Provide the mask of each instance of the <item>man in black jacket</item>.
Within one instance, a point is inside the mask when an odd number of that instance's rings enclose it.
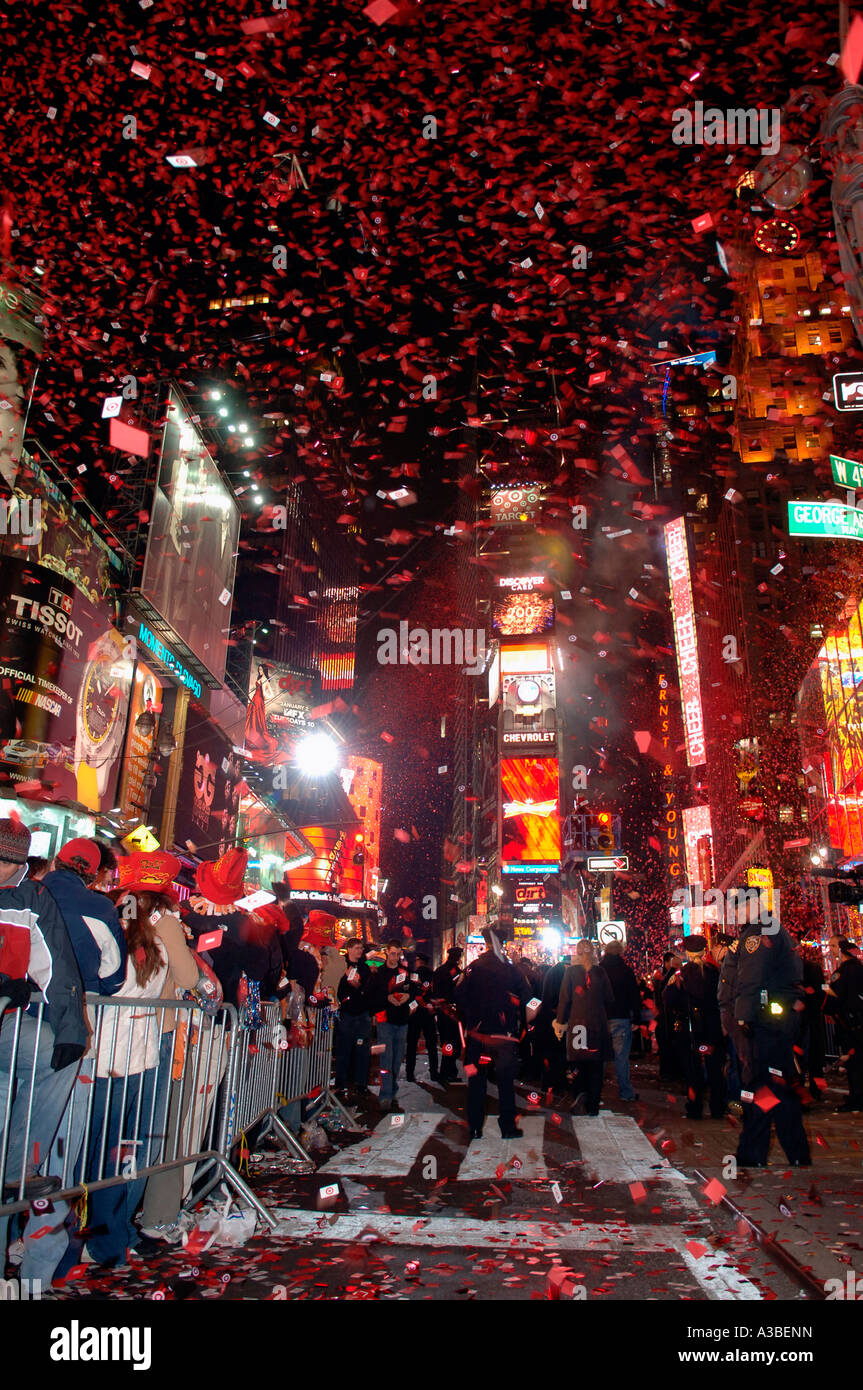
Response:
[[[431,1082],[438,1082],[438,1056],[434,1009],[431,1000],[433,989],[433,974],[429,966],[429,957],[417,951],[410,978],[416,989],[415,998],[412,1002],[408,1026],[406,1062],[406,1077],[409,1082],[414,1082],[419,1036],[424,1036]]]
[[[377,970],[372,980],[369,992],[370,1006],[375,1018],[378,1040],[384,1044],[384,1053],[381,1059],[379,1100],[383,1109],[395,1113],[403,1113],[397,1101],[399,1075],[406,1050],[410,1003],[416,990],[409,978],[408,966],[402,955],[401,942],[390,942],[386,945],[384,962]]]
[[[455,1001],[466,1030],[465,1069],[468,1074],[468,1117],[471,1141],[482,1136],[489,1071],[492,1066],[498,1091],[499,1124],[502,1138],[522,1138],[522,1132],[516,1125],[514,1081],[518,1062],[518,1044],[523,1028],[523,1008],[531,994],[525,975],[505,959],[498,937],[489,927],[482,930],[487,950],[473,962],[455,991]]]
[[[802,1122],[801,1105],[796,1089],[799,1080],[794,1061],[794,1044],[799,1033],[799,1018],[805,1008],[802,992],[803,963],[788,932],[773,920],[765,926],[753,922],[741,927],[734,981],[733,1011],[740,1045],[742,1078],[743,1126],[736,1157],[740,1166],[767,1166],[772,1124],[789,1162],[795,1166],[810,1166],[809,1143]]]
[[[339,1008],[338,1027],[335,1042],[335,1091],[344,1097],[350,1070],[351,1054],[354,1053],[354,1081],[359,1094],[368,1094],[371,1029],[371,1016],[369,1002],[369,991],[372,978],[371,970],[364,960],[365,948],[361,938],[353,938],[346,943],[345,952],[347,967],[337,986],[337,997]]]
[[[840,960],[839,969],[833,974],[827,994],[831,1013],[837,1017],[841,1028],[842,1044],[847,1060],[845,1064],[850,1094],[835,1113],[860,1113],[863,1109],[863,966],[852,943],[844,938],[838,938],[836,944]]]
[[[69,936],[56,904],[48,890],[26,879],[30,832],[21,822],[0,818],[0,997],[9,1000],[8,1011],[0,1023],[0,1153],[3,1147],[6,1110],[11,1086],[13,1096],[0,1202],[18,1200],[23,1175],[25,1198],[39,1196],[42,1189],[60,1184],[37,1176],[47,1165],[77,1074],[77,1065],[86,1050],[87,1034],[83,1008],[83,985]],[[55,1242],[26,1243],[21,1278],[36,1278],[48,1285],[61,1252]],[[27,1011],[32,988],[41,989],[45,1002],[41,1028],[35,1007]],[[0,1218],[0,1256],[5,1253],[7,1219]],[[62,1223],[64,1213],[57,1203],[57,1221]],[[28,1150],[22,1152],[25,1134]],[[34,1085],[31,1108],[30,1087]]]
[[[686,962],[671,979],[665,990],[664,999],[671,1018],[687,1089],[686,1115],[699,1120],[702,1116],[706,1075],[710,1094],[710,1109],[712,1118],[721,1118],[725,1112],[727,1096],[724,1073],[725,1050],[717,995],[720,973],[707,952],[707,941],[703,936],[693,935],[685,939]]]
[[[664,992],[673,975],[680,969],[683,963],[682,958],[676,952],[664,952],[662,969],[653,978],[653,995],[656,1014],[656,1026],[655,1033],[659,1057],[659,1071],[660,1079],[671,1079],[680,1076],[679,1065],[676,1052],[671,1020],[664,1002]]]
[[[630,1080],[630,1054],[632,1042],[633,1026],[641,1021],[641,995],[636,976],[623,957],[623,944],[619,941],[610,941],[600,962],[606,974],[612,989],[614,1000],[609,1016],[609,1025],[614,1055],[614,1064],[620,1098],[624,1102],[639,1100]]]
[[[445,963],[434,972],[432,994],[436,1010],[437,1024],[441,1047],[439,1078],[444,1085],[458,1081],[457,1059],[461,1056],[461,1040],[455,1017],[454,992],[462,977],[462,948],[456,947],[449,951]]]

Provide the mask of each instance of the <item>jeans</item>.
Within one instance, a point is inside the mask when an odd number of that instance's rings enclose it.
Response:
[[[149,1154],[149,1123],[157,1072],[157,1067],[141,1073],[130,1074],[124,1088],[124,1078],[97,1078],[86,1170],[89,1179],[94,1180],[99,1172],[104,1136],[104,1161],[103,1176],[107,1178],[123,1172],[134,1154],[133,1166],[146,1166]],[[139,1233],[131,1220],[143,1196],[147,1179],[136,1179],[90,1193],[86,1246],[96,1262],[125,1261],[127,1247],[137,1245]],[[137,1146],[125,1148],[135,1136],[140,1140]]]
[[[630,1077],[630,1054],[632,1039],[632,1020],[624,1018],[611,1018],[609,1022],[614,1058],[614,1064],[620,1097],[624,1101],[632,1100],[635,1094]]]
[[[430,1076],[432,1080],[438,1080],[438,1062],[437,1039],[434,1014],[419,1004],[408,1022],[408,1030],[406,1064],[406,1074],[409,1081],[414,1080],[418,1043],[421,1034],[425,1040]]]
[[[498,1091],[498,1120],[501,1133],[512,1132],[516,1124],[514,1081],[519,1061],[518,1041],[514,1038],[511,1043],[503,1043],[493,1049],[479,1043],[476,1039],[468,1037],[465,1050],[465,1065],[473,1065],[477,1070],[468,1078],[468,1119],[471,1133],[481,1132],[483,1127],[489,1070],[493,1067],[495,1083]],[[482,1056],[491,1056],[492,1062],[479,1065]]]
[[[337,1090],[345,1088],[352,1069],[354,1083],[361,1088],[368,1085],[370,1060],[371,1014],[347,1015],[342,1012],[339,1016],[335,1042],[335,1086]]]
[[[381,1079],[379,1098],[382,1101],[394,1100],[398,1092],[398,1078],[406,1051],[408,1024],[396,1025],[381,1021],[377,1026],[378,1040],[384,1044],[385,1051],[381,1059],[380,1073]]]
[[[29,1176],[38,1171],[62,1174],[62,1165],[52,1161],[52,1151],[79,1069],[75,1064],[54,1072],[50,1066],[55,1041],[53,1031],[43,1017],[42,1026],[34,1015],[8,1013],[0,1022],[0,1142],[2,1146],[9,1091],[15,1021],[20,1017],[20,1029],[4,1183],[18,1183],[23,1167]],[[64,1222],[68,1211],[66,1203],[57,1200],[52,1213],[28,1213],[24,1236],[24,1258],[20,1270],[21,1279],[40,1280],[43,1288],[48,1288],[68,1243]],[[22,1152],[34,1063],[35,1083],[27,1155]],[[0,1217],[0,1254],[5,1255],[8,1234],[9,1218]],[[10,1199],[17,1200],[17,1191]]]

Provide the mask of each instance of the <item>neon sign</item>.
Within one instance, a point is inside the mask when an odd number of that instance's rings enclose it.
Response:
[[[685,518],[680,518],[665,525],[665,532],[675,640],[688,765],[694,767],[706,763],[706,751],[698,661],[697,639],[685,526]]]

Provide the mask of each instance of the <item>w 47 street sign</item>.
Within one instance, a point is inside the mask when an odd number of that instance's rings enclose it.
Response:
[[[588,872],[604,872],[627,871],[629,867],[629,860],[628,855],[597,856],[588,856],[587,863]]]
[[[833,478],[836,483],[849,489],[863,489],[863,463],[830,454],[830,460]]]

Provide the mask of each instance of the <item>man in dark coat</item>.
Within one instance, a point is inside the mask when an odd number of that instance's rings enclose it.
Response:
[[[554,1029],[559,1038],[566,1037],[568,1059],[574,1066],[573,1095],[576,1102],[585,1094],[587,1115],[598,1116],[605,1063],[613,1055],[607,1015],[613,1006],[613,995],[607,975],[597,963],[594,942],[582,939],[576,946],[576,964],[567,969],[562,983]]]
[[[664,992],[671,978],[682,965],[682,959],[677,953],[668,951],[664,954],[662,969],[653,978],[653,994],[656,1013],[656,1028],[655,1033],[659,1056],[659,1074],[661,1079],[671,1079],[680,1075],[670,1018],[663,1000]]]
[[[547,971],[543,983],[541,1007],[535,1027],[542,1058],[542,1084],[550,1086],[556,1091],[566,1091],[566,1048],[563,1040],[557,1038],[553,1029],[553,1023],[556,1018],[561,987],[567,968],[577,960],[573,950],[569,961],[562,959]]]
[[[445,962],[433,973],[432,1000],[435,1006],[438,1032],[441,1046],[441,1056],[439,1079],[444,1085],[458,1081],[457,1059],[461,1056],[461,1040],[455,1016],[455,990],[462,977],[462,948],[456,947],[449,951]]]
[[[610,941],[600,963],[608,978],[613,994],[613,1001],[609,1014],[609,1026],[614,1056],[614,1062],[620,1099],[625,1102],[630,1102],[638,1099],[630,1080],[630,1056],[634,1024],[640,1023],[641,1013],[641,994],[636,976],[623,957],[623,943],[619,941]]]
[[[433,990],[433,974],[429,966],[429,957],[417,951],[410,979],[416,987],[415,1006],[411,1011],[408,1023],[408,1033],[406,1057],[406,1079],[410,1082],[415,1082],[415,1069],[419,1038],[422,1034],[425,1042],[430,1078],[432,1082],[438,1082],[438,1055],[434,1008],[431,1002]]]
[[[844,1053],[847,1058],[845,1064],[849,1087],[849,1095],[845,1102],[837,1109],[836,1113],[860,1113],[863,1109],[863,966],[852,943],[840,937],[836,943],[840,960],[839,969],[832,975],[828,993],[831,1013],[839,1020]]]
[[[809,1143],[802,1122],[801,1104],[796,1089],[799,1080],[794,1061],[794,1046],[800,1030],[799,1018],[805,1008],[802,992],[802,961],[788,932],[772,919],[766,926],[751,922],[742,927],[738,943],[733,1002],[734,1016],[741,1050],[743,1126],[736,1157],[740,1166],[767,1166],[772,1124],[789,1162],[795,1166],[810,1166]]]
[[[703,936],[693,935],[685,939],[686,962],[672,977],[665,989],[664,1000],[669,1013],[687,1088],[686,1115],[692,1119],[702,1119],[705,1085],[705,1079],[709,1088],[711,1117],[720,1119],[725,1113],[727,1094],[724,1073],[725,1052],[718,999],[719,971],[707,951],[707,941]]]
[[[468,1075],[468,1116],[471,1140],[481,1138],[485,1114],[485,1106],[489,1073],[492,1067],[498,1092],[498,1120],[502,1137],[506,1139],[523,1137],[516,1123],[514,1083],[518,1060],[518,1044],[523,1028],[523,1010],[530,993],[525,976],[505,958],[498,936],[488,927],[482,932],[487,948],[473,963],[455,990],[455,1000],[466,1031],[465,1070]]]

